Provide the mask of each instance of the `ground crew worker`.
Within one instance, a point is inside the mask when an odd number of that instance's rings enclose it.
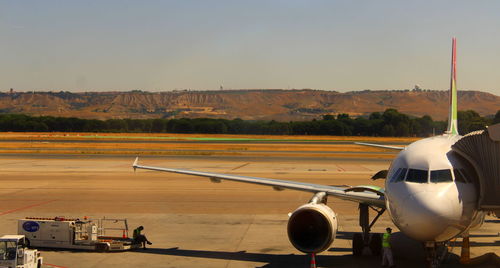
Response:
[[[146,243],[149,245],[153,244],[147,239],[145,235],[141,234],[141,231],[145,228],[142,226],[140,226],[134,230],[133,233],[133,238],[135,242],[143,244],[142,245],[144,250],[145,248],[146,250]]]
[[[392,230],[391,228],[386,228],[386,233],[383,234],[382,243],[383,250],[382,259],[382,266],[385,267],[388,265],[390,267],[394,267],[393,255],[392,252],[390,240],[391,236]]]

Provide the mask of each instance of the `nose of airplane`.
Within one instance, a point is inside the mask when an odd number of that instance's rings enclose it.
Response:
[[[404,202],[404,206],[405,210],[403,214],[404,222],[400,227],[404,230],[406,234],[415,239],[422,241],[443,241],[449,239],[449,236],[454,234],[453,223],[457,213],[452,202],[447,197],[443,196],[438,193],[425,191],[411,194]]]

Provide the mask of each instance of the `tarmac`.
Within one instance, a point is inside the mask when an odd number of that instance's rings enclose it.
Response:
[[[145,228],[145,235],[154,243],[147,250],[107,253],[59,250],[41,250],[46,267],[309,267],[310,258],[297,250],[289,243],[286,232],[288,214],[311,198],[311,194],[292,190],[276,191],[269,187],[232,182],[212,183],[208,179],[183,175],[140,170],[134,172],[131,166],[135,156],[111,155],[98,155],[2,154],[0,160],[0,235],[17,233],[17,220],[26,216],[39,217],[51,217],[60,216],[82,218],[127,218],[131,229],[142,224]],[[382,186],[383,180],[371,181],[370,177],[378,171],[389,167],[390,160],[370,158],[337,158],[218,156],[201,156],[156,156],[141,157],[140,162],[145,165],[179,168],[308,182],[330,185],[357,185],[372,184]],[[358,209],[355,203],[329,198],[329,205],[339,216],[339,234],[329,250],[316,256],[317,267],[380,267],[380,257],[353,257],[351,251],[351,239],[354,232],[360,232],[357,213]],[[489,252],[498,252],[500,248],[500,220],[489,216],[482,228],[471,234],[471,257],[479,256]],[[398,267],[423,267],[423,254],[419,244],[402,238],[396,241],[395,262]],[[458,261],[460,238],[452,244],[450,257],[443,267],[460,267]],[[383,232],[387,226],[397,230],[385,213],[377,222],[372,231]],[[492,263],[473,267],[496,267]]]

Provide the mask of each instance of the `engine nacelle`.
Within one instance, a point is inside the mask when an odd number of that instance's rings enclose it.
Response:
[[[336,214],[330,207],[322,203],[313,204],[313,202],[302,206],[293,212],[289,219],[287,228],[289,240],[296,249],[305,253],[318,253],[327,250],[334,240],[337,232],[337,226],[338,226]]]

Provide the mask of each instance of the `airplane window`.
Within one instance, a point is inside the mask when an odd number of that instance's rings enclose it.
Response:
[[[404,180],[407,172],[407,169],[406,168],[402,168],[395,174],[394,178],[394,182],[399,182]]]
[[[463,171],[462,171],[458,169],[454,169],[453,172],[454,170],[455,181],[463,183],[467,183],[467,181],[464,175],[463,176]]]
[[[406,180],[408,182],[423,183],[427,183],[428,181],[428,171],[426,170],[413,169],[409,169],[408,174]]]
[[[390,180],[393,182],[396,182],[399,174],[401,172],[402,168],[399,168],[396,172],[392,173],[394,174],[392,175]]]
[[[452,177],[451,170],[447,169],[442,169],[444,170],[435,170],[431,171],[430,181],[433,183],[448,182],[449,182],[453,181]]]

